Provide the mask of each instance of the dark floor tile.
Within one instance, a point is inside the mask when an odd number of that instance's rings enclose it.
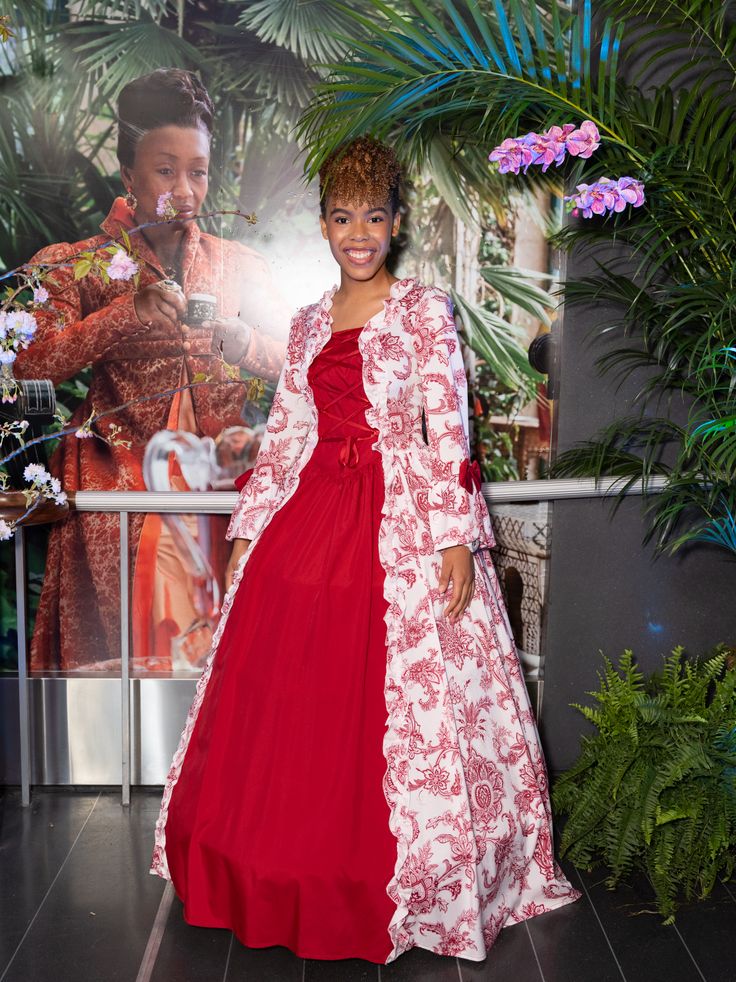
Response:
[[[5,976],[3,982],[129,982],[135,981],[164,886],[164,882],[148,873],[152,847],[152,834],[161,796],[135,792],[130,808],[121,808],[119,794],[101,795],[76,845]]]
[[[19,789],[6,789],[0,798],[0,881],[3,885],[0,894],[0,976],[15,951],[54,878],[59,871],[85,821],[89,816],[98,795],[45,792],[34,792],[30,806],[23,809]]]
[[[588,899],[584,896],[577,901],[525,921],[545,982],[639,982],[638,978],[626,979],[619,967]]]
[[[682,937],[706,982],[736,982],[736,907],[731,894],[719,883],[709,898],[698,903],[686,904],[679,908],[676,915],[675,927]]]
[[[303,982],[304,964],[302,959],[284,947],[256,948],[246,948],[234,937],[230,955],[227,975],[224,982]]]
[[[304,970],[304,982],[379,982],[378,965],[359,959],[349,959],[333,961],[322,961],[306,959]]]
[[[693,982],[697,977],[697,971],[678,933],[673,927],[663,925],[661,916],[656,911],[650,886],[645,880],[634,879],[630,885],[620,884],[614,892],[606,889],[603,874],[595,871],[591,873],[580,872],[572,878],[574,884],[585,891],[601,922],[626,978],[630,980],[645,979],[649,982]]]
[[[183,905],[178,897],[174,897],[149,982],[220,982],[224,979],[233,935],[227,930],[195,927],[187,924],[183,916]],[[234,975],[233,979],[242,979],[243,975]]]
[[[435,954],[425,949],[413,948],[388,965],[381,965],[380,970],[380,976],[381,982],[460,982],[459,969],[457,959]]]
[[[503,929],[483,962],[473,962],[463,959],[459,959],[462,982],[502,982],[502,980],[514,980],[514,982],[541,982],[541,976],[528,931],[525,924],[514,924]]]

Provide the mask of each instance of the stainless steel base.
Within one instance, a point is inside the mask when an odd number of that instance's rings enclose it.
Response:
[[[31,717],[31,785],[120,785],[122,780],[121,751],[121,683],[119,678],[94,677],[30,678],[28,682]],[[196,679],[145,678],[129,680],[131,715],[131,783],[135,785],[163,785],[195,691]],[[0,678],[0,784],[20,784],[20,764],[17,678]]]
[[[28,680],[31,721],[31,785],[122,785],[120,710],[120,678],[93,677],[33,678]],[[130,680],[131,732],[131,785],[163,785],[195,692],[196,678],[147,678]],[[18,712],[18,679],[12,677],[0,678],[0,785],[20,784],[20,734]],[[538,716],[541,709],[541,682],[529,679],[527,683],[533,706]]]

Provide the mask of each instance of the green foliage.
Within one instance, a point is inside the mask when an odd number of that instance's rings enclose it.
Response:
[[[703,0],[623,0],[581,1],[573,17],[566,4],[520,0],[479,4],[473,0],[408,0],[399,6],[372,0],[370,12],[353,10],[354,36],[350,57],[332,65],[299,127],[313,170],[342,141],[367,130],[391,139],[413,160],[428,161],[443,146],[446,185],[453,179],[458,197],[498,195],[498,175],[489,168],[486,154],[506,137],[564,122],[595,121],[603,144],[589,161],[568,160],[564,167],[505,179],[508,189],[543,182],[560,193],[583,180],[626,174],[645,181],[647,205],[612,217],[571,223],[556,236],[557,245],[582,255],[588,249],[599,260],[592,276],[565,285],[564,302],[606,311],[591,318],[590,335],[607,342],[599,369],[642,380],[630,414],[584,445],[568,451],[555,463],[555,476],[621,477],[622,485],[664,474],[665,490],[650,499],[651,534],[659,549],[673,551],[702,540],[736,554],[736,278],[736,169],[731,165],[736,136],[736,35],[732,23],[732,5]]]
[[[602,863],[608,870],[607,884],[610,889],[636,869],[644,872],[653,884],[660,913],[671,923],[680,899],[706,898],[718,877],[729,879],[736,865],[736,669],[729,667],[728,651],[721,649],[705,660],[688,661],[679,647],[664,662],[663,670],[647,679],[637,668],[631,651],[624,652],[617,669],[607,658],[599,690],[590,693],[597,705],[576,707],[598,732],[583,738],[580,758],[555,784],[552,800],[558,812],[567,815],[560,851],[578,865],[587,868]]]

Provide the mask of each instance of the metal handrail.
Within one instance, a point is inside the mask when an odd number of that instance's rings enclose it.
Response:
[[[81,491],[69,496],[72,507],[81,512],[125,512],[231,514],[238,499],[238,492],[226,491],[192,492],[177,491],[167,492],[114,491]],[[528,502],[588,498],[610,497],[618,494],[623,483],[621,479],[607,478],[600,480],[586,478],[484,483],[481,489],[487,503]],[[666,483],[665,476],[655,476],[649,479],[647,492],[658,492]],[[629,495],[640,495],[644,493],[642,482],[637,481],[625,493]]]

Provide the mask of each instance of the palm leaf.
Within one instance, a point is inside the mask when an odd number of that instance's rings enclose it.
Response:
[[[544,380],[543,376],[533,370],[529,364],[526,351],[526,336],[523,329],[479,306],[472,304],[452,289],[451,295],[456,312],[461,322],[464,336],[472,350],[483,359],[504,385],[520,391],[527,398],[531,397],[538,383]]]
[[[329,0],[250,0],[243,8],[238,19],[238,24],[253,32],[263,41],[286,49],[307,63],[324,62],[341,57],[345,52],[345,44],[336,37],[350,28],[352,21],[342,10],[339,5]]]
[[[147,18],[137,21],[103,25],[82,23],[70,25],[64,32],[79,60],[80,68],[98,87],[105,98],[114,100],[123,86],[134,79],[151,71],[153,66],[164,65],[194,70],[207,68],[207,64],[198,49],[176,33]]]
[[[519,307],[544,324],[549,325],[551,320],[549,311],[556,306],[556,302],[548,292],[535,285],[534,280],[553,279],[549,274],[542,274],[537,271],[505,266],[483,266],[480,274],[488,284],[505,302]]]

